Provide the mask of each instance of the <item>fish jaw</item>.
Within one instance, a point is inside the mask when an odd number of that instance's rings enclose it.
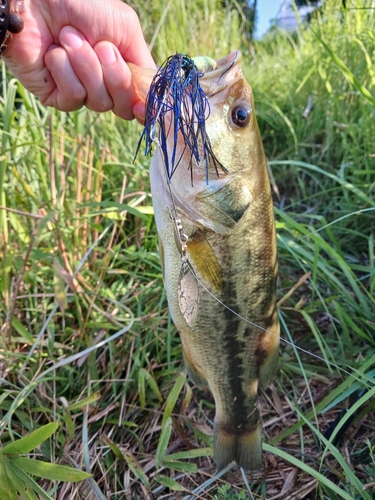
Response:
[[[157,150],[151,162],[150,175],[156,225],[163,250],[163,274],[171,316],[180,334],[188,373],[197,385],[209,387],[216,405],[214,453],[218,471],[234,460],[247,470],[258,470],[261,466],[261,420],[257,404],[258,389],[267,387],[275,372],[278,358],[279,328],[275,294],[277,270],[276,240],[272,201],[265,158],[255,116],[251,120],[248,126],[240,129],[231,122],[231,111],[237,102],[254,110],[251,90],[242,75],[242,71],[237,71],[233,86],[228,79],[233,65],[222,78],[220,91],[216,88],[209,97],[211,112],[206,124],[213,151],[223,163],[229,173],[217,172],[210,168],[208,180],[204,166],[193,162],[190,171],[184,154],[168,186],[162,155]],[[184,232],[188,237],[186,262],[184,263],[176,241],[175,218],[180,218]],[[181,275],[185,277],[190,293],[186,309],[181,307]],[[194,319],[187,311],[197,310]],[[197,286],[192,285],[195,279]]]

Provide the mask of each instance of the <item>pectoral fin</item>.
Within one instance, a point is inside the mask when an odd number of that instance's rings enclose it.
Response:
[[[204,237],[201,239],[192,239],[187,243],[189,258],[193,267],[209,286],[212,291],[221,292],[222,288],[222,271],[213,249],[208,241]]]

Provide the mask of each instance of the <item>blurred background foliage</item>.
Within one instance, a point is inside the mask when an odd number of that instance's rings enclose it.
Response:
[[[91,471],[93,478],[79,485],[44,480],[39,483],[54,499],[79,498],[189,498],[194,493],[204,498],[248,498],[248,487],[241,474],[233,472],[224,480],[212,477],[212,396],[196,389],[185,377],[179,338],[169,316],[162,280],[148,179],[149,158],[134,157],[141,131],[139,124],[123,122],[109,113],[100,115],[84,110],[71,114],[45,108],[7,74],[3,64],[0,103],[1,139],[0,166],[0,296],[0,440],[3,446],[50,421],[61,424],[53,440],[45,442],[39,451],[44,459]],[[252,40],[256,2],[206,0],[155,2],[133,2],[157,63],[177,51],[220,58],[239,48],[244,56],[243,71],[255,93],[256,111],[269,163],[276,210],[280,267],[279,298],[284,337],[305,349],[300,353],[291,345],[282,345],[279,371],[273,385],[261,398],[266,443],[265,472],[249,479],[254,498],[269,498],[298,494],[300,498],[371,498],[375,480],[374,403],[375,273],[374,250],[375,167],[374,114],[375,107],[374,38],[375,3],[348,0],[343,4],[329,0],[293,33],[273,26],[261,40]],[[336,448],[326,443],[322,454],[322,434],[331,422],[362,396],[346,416],[354,418],[347,438]]]

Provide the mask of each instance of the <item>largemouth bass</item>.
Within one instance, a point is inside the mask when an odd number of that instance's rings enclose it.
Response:
[[[207,63],[198,82],[209,100],[210,112],[204,123],[214,160],[198,161],[191,153],[180,131],[170,133],[164,146],[157,149],[152,159],[150,173],[152,195],[165,285],[170,313],[181,337],[184,359],[189,376],[196,385],[209,388],[215,400],[214,458],[219,471],[235,460],[239,466],[252,471],[260,469],[262,464],[262,425],[257,403],[259,389],[267,387],[273,378],[278,361],[279,325],[275,294],[277,274],[277,252],[272,199],[265,157],[255,115],[253,93],[243,75],[241,67],[241,55],[237,52],[213,64]],[[173,155],[180,160],[172,175],[166,175],[166,161]],[[170,117],[170,129],[178,127]],[[198,148],[205,148],[199,138]]]

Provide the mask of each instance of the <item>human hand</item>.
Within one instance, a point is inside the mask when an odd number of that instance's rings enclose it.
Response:
[[[23,31],[14,37],[3,57],[8,67],[26,88],[38,97],[43,104],[65,111],[72,111],[80,108],[84,105],[95,111],[106,111],[111,110],[117,115],[125,119],[134,119],[134,111],[139,117],[143,106],[134,90],[131,73],[126,62],[131,62],[139,66],[155,68],[155,64],[144,39],[137,15],[130,7],[119,0],[25,0],[22,15],[25,27]]]

